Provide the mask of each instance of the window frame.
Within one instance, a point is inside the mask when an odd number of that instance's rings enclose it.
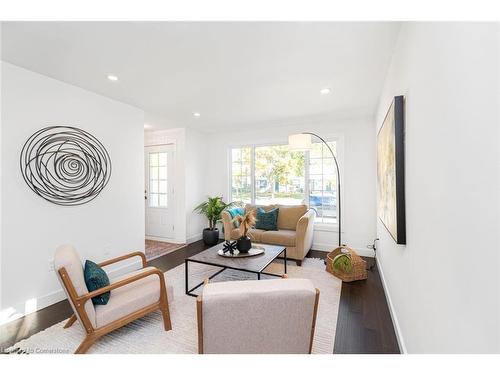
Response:
[[[287,145],[289,144],[281,140],[274,142],[270,141],[266,142],[253,143],[233,144],[228,146],[227,153],[228,186],[227,189],[229,201],[233,201],[232,190],[232,149],[239,148],[250,148],[251,150],[250,168],[251,190],[250,198],[251,197],[250,204],[255,204],[255,148],[259,147]],[[336,142],[336,158],[338,162],[340,178],[344,187],[343,168],[342,170],[343,160],[343,154],[344,150],[343,145],[343,137],[335,135],[324,137],[326,142]],[[309,197],[310,189],[309,171],[310,167],[310,151],[306,151],[305,156],[305,164],[306,166],[304,175],[305,181],[305,186],[304,193],[305,197]],[[337,222],[333,223],[315,222],[315,230],[324,231],[333,231],[338,230],[338,203],[336,209]],[[315,143],[320,143],[322,142],[313,136],[312,141]],[[344,194],[341,194],[342,205],[344,208]]]

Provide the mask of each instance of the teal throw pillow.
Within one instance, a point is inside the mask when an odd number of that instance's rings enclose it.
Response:
[[[103,287],[110,285],[109,279],[105,271],[95,263],[87,259],[85,263],[84,273],[84,277],[87,288],[90,292],[94,291]],[[108,303],[110,296],[110,292],[107,292],[92,298],[93,305],[105,305]]]
[[[278,230],[277,223],[279,208],[275,208],[271,210],[266,212],[263,208],[258,208],[256,218],[256,229],[269,230],[275,231]]]
[[[232,219],[233,219],[237,216],[243,216],[245,215],[245,211],[244,208],[239,207],[235,207],[227,210],[229,213]],[[235,228],[238,228],[240,226],[240,222],[238,221],[234,221],[233,224]]]

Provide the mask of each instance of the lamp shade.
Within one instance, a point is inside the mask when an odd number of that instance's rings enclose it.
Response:
[[[301,151],[306,150],[310,150],[312,147],[312,143],[311,134],[306,134],[301,133],[297,134],[289,135],[288,141],[289,147],[290,150]]]

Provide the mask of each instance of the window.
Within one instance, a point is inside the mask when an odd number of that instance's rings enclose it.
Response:
[[[305,163],[304,152],[290,152],[287,145],[277,145],[275,146],[269,146],[255,147],[255,196],[254,203],[261,205],[265,205],[274,203],[281,204],[301,204],[305,198]]]
[[[154,152],[149,154],[149,197],[148,201],[150,207],[160,207],[164,208],[167,207],[168,188],[167,187],[167,152]]]
[[[251,203],[251,148],[242,148],[232,149],[231,155],[232,161],[231,177],[232,175],[231,190],[232,200],[238,201],[242,201],[246,203]]]
[[[336,193],[337,180],[336,175],[336,167],[330,151],[323,143],[313,143],[313,147],[309,152],[309,207],[314,208],[317,213],[316,221],[323,223],[336,223],[337,214]],[[334,153],[337,154],[335,142],[327,142]]]
[[[311,151],[289,151],[288,145],[273,145],[244,147],[231,149],[231,200],[262,205],[273,204],[293,205],[306,203],[317,212],[316,221],[320,223],[333,224],[337,222],[337,196],[336,191],[337,181],[334,160],[328,148],[322,143],[314,143]],[[333,141],[328,143],[334,153],[337,153],[337,143]]]

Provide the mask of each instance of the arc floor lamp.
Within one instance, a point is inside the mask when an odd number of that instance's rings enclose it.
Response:
[[[341,218],[341,186],[340,171],[338,162],[336,157],[333,151],[326,141],[321,137],[315,133],[307,132],[302,132],[304,133],[294,134],[289,136],[289,144],[290,150],[303,151],[310,150],[312,147],[312,136],[317,137],[328,149],[332,155],[335,163],[336,168],[337,182],[337,194],[338,216],[338,240],[339,246],[342,246],[341,236],[342,234],[341,227],[342,223]]]

